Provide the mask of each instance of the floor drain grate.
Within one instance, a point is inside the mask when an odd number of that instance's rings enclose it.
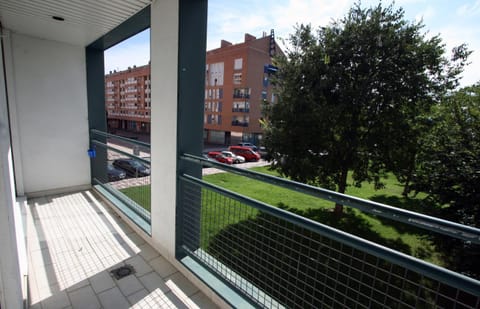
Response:
[[[135,273],[135,272],[134,268],[130,265],[124,265],[126,266],[122,266],[111,271],[110,272],[115,278],[116,279],[118,280]]]

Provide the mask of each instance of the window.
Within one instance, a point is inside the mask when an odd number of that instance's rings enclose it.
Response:
[[[249,111],[249,102],[247,101],[234,101],[233,104],[232,108],[232,112],[244,112],[248,113]]]
[[[223,84],[224,69],[224,65],[223,61],[218,63],[214,63],[209,65],[209,69],[207,72],[207,78],[210,86],[222,86]]]
[[[236,88],[234,89],[233,98],[250,98],[250,88]]]
[[[236,84],[241,84],[242,82],[242,73],[234,73],[233,76],[233,83]]]
[[[242,68],[243,63],[243,59],[241,58],[237,58],[239,59],[235,59],[234,62],[234,70],[241,70]]]
[[[209,124],[221,124],[221,115],[209,114],[207,115],[206,116],[206,123]]]
[[[263,90],[262,93],[262,99],[265,100],[267,99],[267,91]]]

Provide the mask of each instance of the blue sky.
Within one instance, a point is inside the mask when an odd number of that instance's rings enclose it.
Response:
[[[333,20],[343,17],[355,0],[265,0],[261,1],[255,0],[235,1],[209,0],[209,9],[207,39],[207,50],[219,47],[222,39],[235,43],[242,43],[245,32],[260,37],[264,31],[268,34],[274,28],[277,39],[287,38],[293,32],[295,24],[301,23],[310,24],[314,27],[324,26]],[[470,58],[471,63],[467,68],[461,83],[465,86],[480,81],[480,0],[396,0],[395,7],[402,7],[405,11],[405,18],[411,21],[416,21],[422,19],[425,26],[424,30],[430,35],[439,34],[446,46],[446,51],[450,52],[451,48],[462,43],[467,43],[470,49],[474,51]],[[129,66],[147,64],[149,60],[149,32],[146,31],[108,50],[105,59],[106,71],[125,69]],[[376,5],[379,1],[373,0],[362,0],[362,7]],[[384,7],[392,1],[383,0]]]

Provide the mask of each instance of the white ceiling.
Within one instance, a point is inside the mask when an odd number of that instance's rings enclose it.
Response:
[[[150,4],[153,0],[0,0],[0,21],[4,28],[17,32],[45,39],[55,40],[72,44],[86,46],[105,34]],[[55,20],[51,16],[58,16],[64,18],[64,22]]]

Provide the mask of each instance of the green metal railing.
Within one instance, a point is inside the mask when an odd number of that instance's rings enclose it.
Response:
[[[90,145],[96,154],[91,158],[92,162],[92,182],[96,188],[117,206],[123,213],[149,234],[151,231],[151,200],[150,161],[149,162],[150,145],[146,143],[119,136],[96,130],[91,130],[91,136]],[[135,165],[131,167],[119,164],[123,159]],[[143,153],[143,157],[139,155]]]
[[[480,308],[480,281],[471,278],[311,220],[211,184],[183,173],[179,178],[180,185],[183,189],[181,229],[178,239],[180,248],[232,287],[243,294],[256,306],[274,308],[336,307],[351,308]],[[368,213],[394,220],[473,243],[480,243],[480,230],[448,221],[287,180],[206,160],[186,153],[181,159],[213,167],[356,208]]]

